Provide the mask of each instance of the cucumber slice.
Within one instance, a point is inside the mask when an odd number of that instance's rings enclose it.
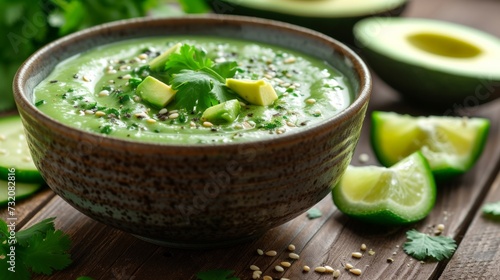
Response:
[[[0,180],[0,206],[8,205],[8,202],[16,202],[21,199],[25,198],[33,194],[39,190],[44,184],[32,183],[21,183],[14,181],[10,181]]]
[[[7,180],[11,169],[14,168],[15,172],[16,182],[23,183],[35,183],[40,184],[45,182],[34,164],[27,144],[23,126],[20,118],[18,115],[0,118],[0,180]]]

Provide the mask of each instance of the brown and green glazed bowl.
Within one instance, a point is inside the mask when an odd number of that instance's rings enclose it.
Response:
[[[349,163],[358,140],[371,90],[371,79],[368,69],[355,53],[334,39],[313,31],[287,24],[262,19],[234,16],[195,16],[169,19],[139,19],[116,22],[88,29],[60,39],[42,48],[28,59],[19,70],[14,81],[15,99],[24,124],[28,142],[34,161],[50,188],[71,205],[89,217],[153,243],[174,247],[193,248],[226,245],[252,238],[290,220],[309,209],[328,194]],[[134,142],[87,132],[64,125],[40,112],[33,103],[33,89],[54,69],[55,65],[67,58],[96,46],[127,39],[152,36],[188,35],[190,34],[220,36],[271,44],[297,50],[321,59],[332,65],[349,78],[355,93],[354,101],[349,107],[334,117],[296,133],[259,141],[221,144],[176,145]]]

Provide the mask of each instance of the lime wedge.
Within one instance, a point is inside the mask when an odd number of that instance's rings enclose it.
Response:
[[[389,112],[372,112],[371,142],[375,153],[382,166],[390,166],[416,151],[420,150],[429,162],[436,180],[445,180],[466,172],[471,168],[481,155],[485,145],[490,125],[489,120],[481,118],[449,117],[440,116],[416,117]]]
[[[338,209],[345,214],[366,221],[379,224],[398,225],[416,222],[426,217],[434,206],[436,198],[436,187],[433,175],[427,161],[421,152],[415,152],[391,167],[369,166],[349,166],[339,182],[332,191],[333,200]]]

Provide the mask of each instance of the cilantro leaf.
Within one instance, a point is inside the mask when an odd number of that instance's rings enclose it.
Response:
[[[31,268],[32,271],[36,273],[40,273],[48,275],[52,274],[53,270],[60,270],[68,266],[72,262],[70,256],[67,252],[70,248],[70,240],[68,236],[59,230],[56,231],[48,230],[45,235],[38,233],[32,236],[26,249],[26,254],[24,257],[24,263]]]
[[[7,230],[5,221],[0,219],[0,229],[3,233],[0,236],[0,255],[5,258],[0,258],[0,270],[10,272],[4,275],[2,271],[2,279],[8,280],[13,279],[18,280],[31,279],[31,272],[49,275],[55,270],[66,268],[72,262],[70,256],[67,252],[70,247],[70,240],[68,236],[61,231],[54,229],[54,218],[48,218],[26,229],[18,231],[15,235],[18,244],[10,242],[13,240],[8,240],[9,233],[3,232]],[[13,268],[5,256],[12,251],[11,246],[15,247],[16,264]]]
[[[202,272],[197,273],[196,276],[199,280],[239,280],[241,279],[233,276],[234,272],[235,271],[227,270],[223,270],[217,269],[219,270],[213,270]]]
[[[207,57],[207,53],[203,50],[187,44],[183,44],[180,48],[178,53],[171,53],[165,65],[165,69],[167,73],[171,76],[175,74],[179,73],[183,70],[199,70],[203,68],[210,68],[213,64],[212,60]]]
[[[486,215],[488,215],[500,218],[500,201],[497,202],[485,204],[482,208],[482,212]]]
[[[55,230],[54,223],[55,218],[53,217],[41,221],[33,225],[29,228],[22,230],[18,231],[16,234],[16,238],[18,243],[23,246],[27,246],[30,239],[34,235],[38,233],[45,233],[48,231],[53,231]]]
[[[404,251],[409,255],[413,257],[418,260],[423,260],[430,259],[434,260],[439,261],[450,258],[453,254],[457,247],[456,242],[452,238],[444,236],[431,236],[417,231],[413,229],[407,232],[407,237],[408,241],[404,245]]]
[[[219,63],[218,63],[213,66],[212,69],[220,75],[223,79],[232,78],[236,73],[238,69],[238,65],[237,62],[233,61],[227,61]]]
[[[234,98],[232,93],[228,89],[225,84],[221,83],[216,77],[205,71],[182,70],[181,72],[175,75],[172,80],[172,88],[177,90],[175,101],[175,107],[184,108],[189,112],[190,111],[201,112],[210,107]]]

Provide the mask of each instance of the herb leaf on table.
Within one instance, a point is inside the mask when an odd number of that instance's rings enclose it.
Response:
[[[500,201],[497,202],[485,204],[482,208],[482,212],[486,215],[489,215],[495,217],[500,218]]]
[[[407,237],[408,241],[404,245],[404,251],[409,255],[413,257],[418,260],[425,260],[429,259],[439,261],[450,258],[456,250],[457,246],[455,240],[449,237],[443,236],[431,236],[427,234],[419,232],[413,229],[407,232]]]
[[[31,272],[40,274],[51,275],[56,270],[60,270],[66,268],[72,261],[68,252],[70,248],[71,244],[69,236],[59,230],[55,230],[54,223],[54,218],[48,218],[34,225],[27,229],[21,230],[15,233],[15,240],[10,238],[11,234],[6,222],[0,219],[0,256],[4,256],[0,260],[0,269],[2,272],[3,280],[18,280],[31,279]],[[13,251],[11,247],[15,248],[15,262],[14,273],[10,268],[13,266],[8,262],[11,258],[7,255]]]

